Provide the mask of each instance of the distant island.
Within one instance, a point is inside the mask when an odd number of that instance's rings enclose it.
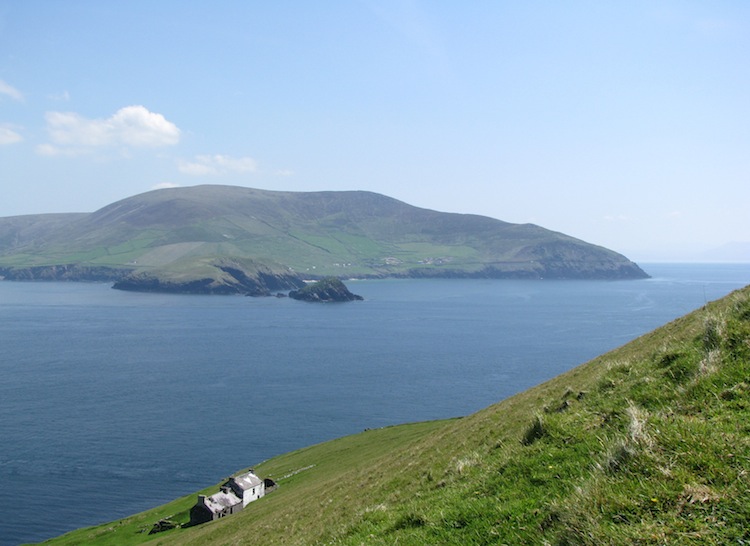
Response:
[[[447,213],[415,207],[389,197],[365,191],[320,192],[279,192],[229,186],[206,185],[156,190],[118,201],[92,213],[41,214],[0,218],[0,277],[11,280],[113,281],[115,289],[185,293],[270,295],[274,291],[297,290],[304,286],[303,279],[340,278],[422,278],[431,277],[541,279],[639,279],[649,277],[640,267],[617,252],[530,224],[514,224],[479,215]]]

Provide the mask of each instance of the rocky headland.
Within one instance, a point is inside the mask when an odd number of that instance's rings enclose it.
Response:
[[[274,291],[282,291],[304,287],[305,283],[297,275],[287,272],[277,271],[249,260],[228,259],[206,261],[200,269],[194,268],[178,274],[167,271],[135,271],[116,281],[113,286],[114,289],[147,292],[209,294],[236,294],[252,296],[271,296]]]
[[[307,285],[299,290],[294,290],[289,293],[289,297],[298,300],[312,302],[338,302],[361,301],[364,297],[351,293],[340,279],[333,277],[327,277]]]

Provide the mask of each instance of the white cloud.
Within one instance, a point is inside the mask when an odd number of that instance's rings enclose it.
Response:
[[[179,187],[179,184],[174,183],[170,182],[163,182],[153,186],[151,189],[154,190],[163,189],[174,188]]]
[[[120,134],[122,141],[127,144],[134,146],[159,146],[174,145],[178,143],[180,136],[180,130],[172,123],[166,120],[163,115],[150,112],[142,106],[129,106],[118,111],[111,119]]]
[[[15,131],[7,127],[0,126],[0,145],[7,145],[16,143],[22,141],[23,137]]]
[[[223,175],[233,173],[244,173],[257,171],[257,163],[254,159],[247,157],[234,158],[229,156],[216,154],[218,155],[197,155],[193,161],[187,161],[183,160],[178,162],[178,167],[181,172],[193,176],[210,176]]]
[[[40,155],[50,157],[63,156],[72,157],[84,155],[90,152],[89,150],[82,148],[64,148],[45,143],[38,145],[35,149],[37,154]]]
[[[36,147],[36,154],[44,156],[55,156],[59,155],[59,149],[49,144],[41,144]]]
[[[19,101],[23,101],[24,98],[22,93],[20,91],[8,84],[4,81],[0,79],[0,94],[6,95],[15,100]]]
[[[109,118],[103,119],[88,119],[73,112],[48,112],[45,117],[47,122],[47,129],[53,144],[42,145],[36,149],[43,155],[72,155],[66,152],[75,150],[76,155],[89,148],[112,146],[139,147],[157,147],[173,145],[179,143],[180,129],[161,114],[151,112],[144,107],[136,105],[122,108]]]

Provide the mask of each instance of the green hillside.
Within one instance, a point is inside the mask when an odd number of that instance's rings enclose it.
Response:
[[[157,544],[579,544],[602,545],[639,544],[746,544],[750,540],[750,287],[733,293],[628,344],[541,385],[465,418],[371,430],[275,458],[254,467],[258,475],[274,478],[281,487],[236,515],[197,527],[177,529],[150,536],[144,532],[163,516],[184,523],[195,494],[138,516],[65,535],[51,544],[134,544],[150,539]]]
[[[415,207],[385,196],[368,192],[278,192],[214,185],[157,190],[119,201],[90,214],[48,215],[0,218],[0,274],[10,278],[120,278],[131,272],[152,277],[170,275],[193,280],[205,279],[205,265],[223,259],[247,261],[304,278],[337,277],[442,276],[550,278],[642,278],[646,276],[639,267],[620,254],[534,225],[512,224],[477,215],[443,213]],[[214,266],[210,273],[221,276],[221,269]],[[254,269],[244,272],[252,277]]]

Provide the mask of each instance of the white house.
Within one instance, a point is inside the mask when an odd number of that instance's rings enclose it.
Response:
[[[196,505],[191,508],[190,515],[190,524],[195,525],[227,516],[238,512],[251,502],[265,496],[267,482],[271,488],[275,486],[272,480],[262,480],[251,470],[248,472],[231,478],[221,486],[220,491],[210,496],[199,495]]]
[[[243,507],[247,506],[247,504],[264,496],[265,492],[265,483],[260,478],[251,471],[232,478],[225,484],[233,491],[236,496],[242,499]]]

